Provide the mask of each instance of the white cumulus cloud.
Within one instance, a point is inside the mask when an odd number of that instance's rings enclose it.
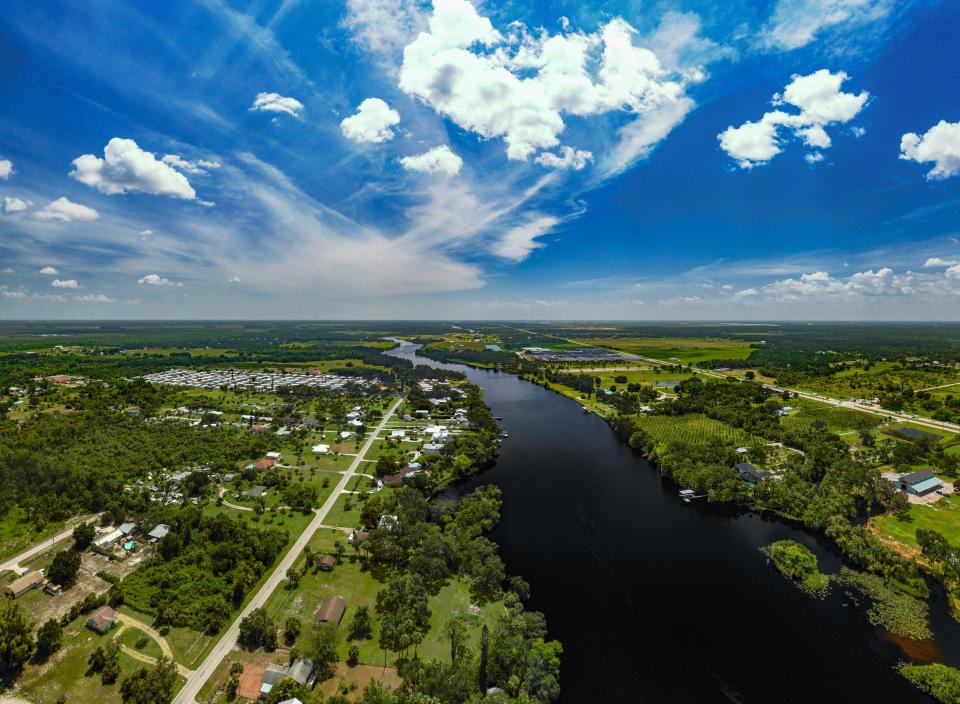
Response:
[[[165,286],[182,286],[182,283],[173,281],[163,277],[155,273],[151,273],[137,280],[138,285]]]
[[[65,197],[60,197],[35,213],[34,217],[40,220],[65,222],[97,220],[100,214],[94,209],[71,201]]]
[[[69,173],[73,178],[106,194],[111,195],[133,192],[140,192],[192,200],[196,198],[196,193],[185,176],[169,165],[155,158],[154,154],[141,149],[133,139],[115,138],[110,140],[104,149],[104,159],[91,154],[82,155],[73,161],[74,170]]]
[[[504,138],[508,159],[525,160],[539,151],[557,149],[565,115],[581,117],[624,111],[636,117],[639,139],[627,133],[617,148],[617,165],[606,170],[613,172],[646,153],[686,116],[693,104],[684,93],[686,83],[702,79],[702,74],[668,71],[651,49],[635,44],[636,30],[621,18],[611,19],[592,34],[566,31],[552,36],[544,30],[531,34],[515,22],[503,34],[467,0],[434,0],[429,29],[405,47],[399,87],[460,126],[485,138]]]
[[[584,150],[578,150],[568,146],[562,146],[559,155],[551,152],[542,152],[535,159],[536,163],[549,168],[562,169],[582,170],[592,158],[592,152]]]
[[[850,77],[842,71],[833,73],[825,68],[805,76],[794,75],[782,94],[774,94],[772,104],[777,108],[764,114],[758,122],[748,121],[736,127],[731,126],[717,136],[722,150],[735,159],[741,168],[748,169],[764,164],[782,151],[781,129],[789,130],[808,147],[821,150],[831,147],[831,139],[824,128],[833,124],[847,123],[859,114],[870,96],[865,90],[858,94],[842,92],[841,85]],[[821,160],[823,155],[818,152],[811,152],[807,161],[811,164]],[[796,108],[798,112],[787,112],[779,106]]]
[[[44,266],[40,271],[41,274],[46,275],[57,276],[59,273],[55,267],[51,266]]]
[[[447,145],[440,145],[420,154],[401,158],[400,163],[405,169],[427,174],[439,173],[451,176],[458,174],[462,168],[463,162],[462,158],[449,149]]]
[[[957,265],[958,261],[944,259],[940,257],[929,257],[924,264],[924,268],[930,268],[951,267]]]
[[[276,112],[285,113],[295,117],[299,117],[304,108],[303,104],[295,98],[283,96],[275,92],[260,92],[256,96],[254,101],[249,111]]]
[[[14,197],[7,196],[3,198],[2,211],[5,214],[11,214],[24,211],[31,205],[30,201]]]
[[[543,215],[534,218],[525,223],[514,227],[507,231],[500,240],[495,243],[493,249],[494,254],[503,258],[517,262],[523,261],[536,249],[543,247],[542,243],[535,240],[549,232],[561,221],[553,216]]]
[[[241,279],[237,276],[233,276],[228,279],[228,283],[239,283]]]
[[[367,98],[359,106],[355,114],[342,120],[340,124],[341,130],[345,137],[360,143],[380,143],[391,140],[395,135],[391,127],[400,122],[400,114],[380,98]]]
[[[79,285],[77,281],[73,279],[62,280],[60,279],[55,279],[51,282],[51,286],[56,288],[75,289],[79,287]]]
[[[0,159],[0,180],[6,180],[12,175],[13,171],[13,165],[11,161],[7,159]]]
[[[952,123],[942,120],[921,136],[914,133],[904,134],[901,139],[900,158],[919,163],[934,162],[934,168],[925,175],[928,180],[936,180],[948,178],[960,174],[960,122]]]
[[[91,294],[93,293],[76,296],[72,299],[77,302],[84,303],[104,304],[109,303],[114,303],[118,302],[117,300],[101,293],[97,294]]]

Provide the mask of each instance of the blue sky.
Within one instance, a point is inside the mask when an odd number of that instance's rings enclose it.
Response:
[[[0,318],[46,318],[959,319],[960,310],[960,60],[956,55],[960,4],[930,0],[693,0],[686,1],[330,0],[40,3],[10,0],[0,30]]]

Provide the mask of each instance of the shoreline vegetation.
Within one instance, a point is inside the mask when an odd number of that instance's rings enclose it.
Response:
[[[792,580],[804,591],[814,597],[823,598],[829,593],[831,579],[830,575],[821,573],[818,569],[816,556],[805,546],[793,540],[782,540],[760,549],[775,567],[786,577]]]

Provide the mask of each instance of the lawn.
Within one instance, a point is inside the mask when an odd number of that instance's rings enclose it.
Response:
[[[54,655],[48,663],[40,665],[32,664],[28,666],[19,680],[21,687],[20,693],[36,704],[55,704],[59,701],[74,702],[96,702],[100,704],[121,704],[119,689],[122,680],[141,668],[147,668],[151,666],[134,659],[121,651],[119,658],[121,674],[113,685],[102,685],[99,675],[86,676],[88,658],[98,645],[104,645],[112,634],[101,636],[84,627],[85,616],[77,619],[64,630],[63,648]]]
[[[631,337],[629,338],[592,338],[576,339],[577,342],[589,345],[611,348],[637,355],[655,358],[665,361],[675,361],[685,364],[692,364],[703,361],[714,360],[746,360],[752,352],[751,342],[747,341],[715,338],[707,338]]]
[[[331,510],[325,519],[324,524],[349,528],[355,527],[359,524],[362,505],[357,495],[344,494],[339,497]],[[347,503],[351,504],[351,510],[347,510]]]
[[[355,642],[360,646],[360,662],[373,665],[384,665],[384,653],[377,644],[379,628],[375,607],[377,593],[385,586],[362,568],[359,560],[351,561],[355,551],[348,547],[342,563],[331,572],[312,571],[303,577],[297,589],[289,590],[285,581],[270,598],[265,608],[280,628],[288,617],[297,617],[303,625],[303,631],[294,645],[303,650],[309,642],[310,628],[315,611],[327,596],[343,596],[348,606],[340,627],[342,638],[340,650],[340,658],[345,660],[348,647]],[[444,624],[457,612],[467,617],[472,625],[473,651],[478,651],[480,627],[485,623],[492,628],[498,613],[502,612],[502,602],[485,605],[476,616],[467,613],[471,602],[467,585],[453,578],[438,594],[430,598],[431,630],[417,651],[422,659],[445,658],[449,656],[449,643],[443,631]],[[349,625],[359,605],[369,606],[373,622],[373,635],[369,640],[352,641],[347,639]],[[336,539],[346,543],[343,532],[328,530],[318,532],[310,541],[311,549],[319,555],[332,552]],[[387,663],[392,663],[394,655],[387,653]],[[299,569],[303,564],[302,557],[296,564]]]
[[[943,534],[953,546],[960,546],[960,496],[955,494],[943,498],[930,506],[914,504],[910,505],[909,520],[903,521],[891,515],[878,516],[870,520],[871,524],[877,531],[880,536],[892,539],[911,547],[917,547],[916,530],[920,528],[935,530]]]
[[[158,643],[140,629],[135,627],[126,628],[119,636],[120,643],[149,657],[158,658],[162,656],[162,651]]]
[[[675,440],[690,444],[709,444],[719,442],[730,446],[747,445],[763,441],[739,429],[699,414],[687,414],[682,416],[644,415],[636,416],[636,424],[653,438],[657,446],[662,446],[671,441]]]

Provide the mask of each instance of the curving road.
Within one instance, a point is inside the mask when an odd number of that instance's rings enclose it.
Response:
[[[303,549],[316,531],[324,526],[324,520],[349,482],[354,476],[364,457],[403,400],[403,396],[394,403],[368,438],[359,452],[323,505],[315,511],[314,518],[283,557],[272,573],[250,601],[233,622],[198,668],[190,673],[185,684],[173,700],[172,704],[193,704],[202,687],[233,648],[238,638],[240,621],[256,609],[262,607],[273,592],[286,577],[287,570],[293,566]]]

